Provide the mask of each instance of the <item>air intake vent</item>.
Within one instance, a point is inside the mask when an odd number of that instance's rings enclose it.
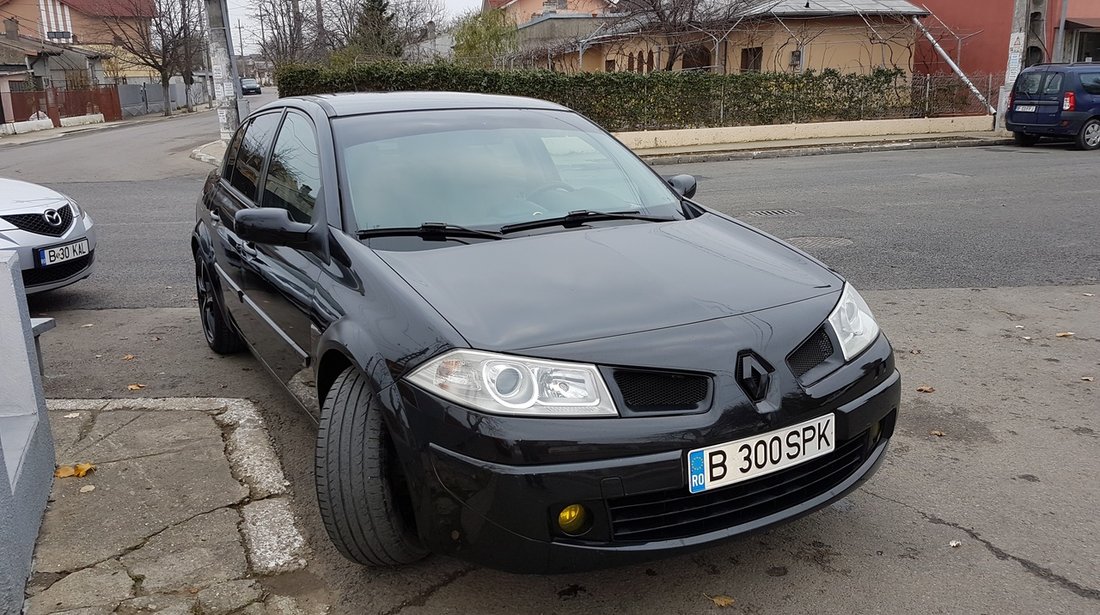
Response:
[[[822,327],[793,353],[788,360],[788,364],[796,377],[800,378],[809,371],[823,362],[835,352],[830,338],[824,327]]]
[[[704,376],[640,370],[616,370],[613,375],[627,406],[636,411],[662,411],[694,409],[708,397],[709,379]]]
[[[17,214],[1,216],[4,220],[22,230],[37,234],[55,237],[61,237],[73,223],[73,214],[70,206],[66,205],[56,210],[56,218],[53,219],[56,224],[51,224],[45,214]]]

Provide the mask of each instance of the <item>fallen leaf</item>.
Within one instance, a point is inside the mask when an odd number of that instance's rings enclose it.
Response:
[[[75,418],[77,418],[81,416],[81,412],[74,412],[64,415],[64,418],[70,419]]]
[[[142,389],[145,388],[145,384],[136,383],[134,384],[129,384],[126,388],[130,391],[137,391]]]
[[[80,493],[87,493],[91,492],[95,490],[95,486],[93,485],[84,485],[86,486],[82,486],[79,490]]]
[[[95,471],[95,465],[91,463],[79,463],[74,465],[63,465],[58,467],[55,471],[55,477],[59,478],[76,477],[81,478],[85,476],[90,472]]]
[[[89,328],[94,326],[94,324],[88,323],[89,324],[85,324],[81,325],[81,328]]]
[[[909,351],[911,355],[912,354],[917,355],[922,354],[922,351],[919,349],[914,349]]]
[[[933,431],[929,431],[930,435],[938,437],[942,437],[946,436],[946,433],[942,431],[938,430],[931,430]]]
[[[1022,339],[1030,341],[1033,338],[1029,336],[1023,336],[1023,338]]]
[[[1022,325],[1015,325],[1015,328],[1018,329],[1023,329],[1026,328]]]
[[[1092,382],[1094,381],[1094,377],[1090,376],[1085,376],[1087,377],[1082,377],[1081,380],[1087,382]]]
[[[957,548],[961,546],[962,545],[961,541],[957,540],[953,540],[949,542],[949,546],[953,548]]]
[[[931,393],[935,391],[934,387],[930,385],[922,385],[916,388],[916,392],[927,393]]]
[[[1075,335],[1073,332],[1060,332],[1056,334],[1056,337],[1063,338],[1067,337],[1071,337]]]
[[[161,341],[161,338],[159,337],[153,337],[152,340],[155,341]]]
[[[95,357],[95,358],[99,359],[97,358],[102,358],[102,354],[98,354],[94,355]]]
[[[722,595],[708,596],[704,594],[704,596],[710,600],[717,606],[721,608],[725,608],[735,605],[735,600],[731,597],[726,595]]]
[[[1083,296],[1088,297],[1092,297],[1095,295],[1092,293],[1083,293]]]
[[[127,354],[122,357],[123,362],[124,361],[130,361],[135,360],[136,356],[132,354]]]

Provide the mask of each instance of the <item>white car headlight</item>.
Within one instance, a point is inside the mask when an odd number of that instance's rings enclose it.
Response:
[[[69,198],[68,203],[71,209],[74,218],[80,218],[82,214],[80,208],[74,200],[70,199]]]
[[[597,368],[592,365],[542,360],[470,350],[453,350],[429,361],[412,372],[407,380],[433,393],[456,403],[489,413],[522,416],[564,417],[617,416],[617,409]]]
[[[838,304],[830,315],[828,321],[839,340],[845,361],[849,361],[868,347],[878,336],[880,329],[867,304],[857,291],[851,285],[846,283]]]

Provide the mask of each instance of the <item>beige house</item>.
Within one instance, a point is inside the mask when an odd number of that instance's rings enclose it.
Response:
[[[512,0],[501,5],[498,0],[486,0],[509,13],[517,22],[519,51],[509,64],[572,72],[626,71],[646,73],[658,70],[700,70],[725,74],[745,72],[795,72],[830,69],[863,73],[880,67],[898,68],[911,73],[918,32],[911,18],[928,16],[928,11],[904,0],[763,0],[730,22],[681,24],[676,33],[642,15],[624,16],[615,5],[598,0]]]

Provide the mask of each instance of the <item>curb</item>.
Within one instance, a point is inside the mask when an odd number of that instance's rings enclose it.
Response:
[[[835,144],[818,146],[780,147],[766,149],[712,152],[701,154],[652,155],[638,154],[644,161],[652,165],[658,165],[764,159],[854,153],[971,147],[1004,145],[1013,144],[1013,139],[989,138],[937,140],[895,141],[868,143]]]
[[[207,143],[191,151],[189,158],[217,167],[220,163],[222,161],[218,158],[202,151],[202,150],[208,146],[219,141]]]

